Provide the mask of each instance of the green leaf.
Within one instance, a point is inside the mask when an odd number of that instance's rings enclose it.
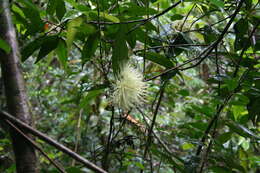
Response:
[[[195,122],[193,123],[187,123],[187,126],[189,124],[193,129],[196,128],[194,129],[199,129],[201,131],[205,131],[207,127],[207,123],[203,122]]]
[[[11,48],[8,43],[4,40],[0,38],[0,49],[4,50],[6,53],[7,54],[9,54],[11,50]]]
[[[17,1],[22,3],[23,4],[27,7],[32,9],[38,11],[38,9],[34,3],[30,0],[17,0]]]
[[[41,19],[39,9],[34,4],[31,0],[17,0],[20,2],[25,6],[20,8],[23,12],[27,20],[29,20],[28,24],[30,25],[27,28],[29,34],[34,34],[38,32],[43,31],[44,27],[44,23]]]
[[[233,113],[235,121],[236,120],[237,121],[243,116],[247,114],[248,114],[248,112],[246,108],[245,107],[245,106],[232,105],[231,109]]]
[[[139,168],[143,170],[145,169],[144,165],[142,163],[138,162],[134,162],[135,165]]]
[[[109,14],[104,12],[100,12],[99,14],[100,16],[99,15],[100,18],[104,18],[110,21],[117,23],[121,22],[120,21],[117,17],[110,15]],[[88,14],[93,18],[96,19],[98,19],[98,13],[97,11],[92,11]]]
[[[86,96],[82,98],[82,100],[80,102],[80,108],[84,108],[89,105],[90,102],[95,98],[100,95],[103,91],[103,89],[99,89],[97,90],[93,90],[88,92]]]
[[[231,99],[230,104],[235,105],[244,105],[244,106],[248,104],[250,101],[248,97],[240,93],[238,93],[234,95],[232,101]]]
[[[127,16],[133,17],[142,16],[153,15],[157,14],[158,11],[152,8],[148,8],[144,6],[140,6],[133,2],[128,2],[130,3],[125,3],[126,7],[121,7],[122,11],[123,12],[127,14]],[[127,20],[129,20],[128,18]]]
[[[67,27],[67,39],[66,41],[68,50],[70,49],[71,45],[72,45],[77,32],[77,27],[78,27],[83,23],[83,19],[82,17],[79,17],[75,18],[69,21]]]
[[[27,60],[29,57],[30,56],[37,50],[40,48],[42,43],[44,39],[43,38],[45,37],[41,37],[39,38],[38,38],[28,44],[21,50],[22,60],[23,61]]]
[[[212,166],[214,167],[208,168],[212,171],[214,172],[212,173],[231,173],[228,168],[224,167],[216,166]]]
[[[184,16],[179,14],[173,14],[175,15],[171,16],[171,20],[173,21],[178,20],[180,20],[184,18]]]
[[[179,90],[177,94],[179,94],[183,96],[189,96],[190,95],[189,90],[185,89],[181,89],[183,90]]]
[[[224,133],[219,136],[218,136],[216,140],[221,144],[223,144],[227,142],[227,141],[231,139],[232,133],[233,132],[228,132]]]
[[[64,0],[55,0],[57,1],[56,12],[56,16],[57,16],[59,20],[61,20],[66,12],[66,9]]]
[[[183,150],[189,150],[195,147],[192,143],[185,142],[185,144],[184,142],[181,146]]]
[[[246,5],[246,9],[248,10],[251,9],[252,5],[252,0],[247,0],[245,1]]]
[[[115,40],[113,47],[112,58],[112,66],[114,74],[117,76],[120,70],[120,69],[124,63],[128,60],[128,48],[126,42],[126,29],[124,25],[121,25],[116,35]]]
[[[59,41],[59,37],[57,36],[48,36],[46,37],[45,37],[41,45],[41,47],[39,53],[37,57],[37,59],[35,63],[37,63],[38,62],[52,51],[57,48]]]
[[[25,16],[22,10],[17,6],[13,4],[12,7],[12,14],[13,14],[15,18],[14,22],[17,23],[15,22],[23,24],[26,28],[28,27],[28,23],[26,19],[25,20]]]
[[[180,33],[178,33],[176,38],[175,38],[174,42],[169,44],[171,46],[177,45],[180,44],[191,44],[193,43],[191,39],[190,39],[188,34]],[[171,51],[167,52],[172,56],[175,56],[173,55],[177,56],[181,54],[184,50],[187,50],[187,48],[180,47],[178,48],[173,47],[169,49]]]
[[[153,52],[146,52],[146,59],[147,59],[155,63],[163,66],[167,68],[169,68],[173,67],[173,64],[171,60],[160,54]],[[141,53],[138,55],[142,56],[145,54]]]
[[[249,25],[248,22],[248,20],[247,19],[243,19],[243,18],[239,20],[234,26],[234,28],[236,35],[240,36],[244,36],[242,35],[247,34]]]
[[[217,39],[217,34],[212,28],[212,27],[206,25],[204,28],[204,32],[203,36],[206,43],[210,43],[209,44]]]
[[[46,10],[49,15],[53,15],[56,9],[57,5],[57,0],[49,0],[47,6],[47,10]]]
[[[244,137],[254,138],[260,140],[260,136],[257,135],[253,132],[244,126],[240,124],[233,121],[228,121],[227,120],[226,125],[230,127],[230,130]]]
[[[214,109],[213,108],[208,106],[209,105],[199,105],[201,106],[197,105],[192,105],[192,108],[196,111],[200,113],[205,114],[207,116],[212,117],[214,113]]]
[[[225,83],[229,91],[233,91],[238,85],[238,83],[237,79],[233,78],[231,79],[227,79],[226,78]]]
[[[235,39],[234,46],[234,47],[236,51],[239,50],[243,49],[245,47],[246,49],[250,47],[250,42],[248,38],[249,37],[237,35]]]
[[[68,173],[82,173],[84,172],[80,170],[82,169],[75,167],[69,167],[71,168],[67,168],[66,171]]]
[[[96,50],[98,46],[99,40],[99,33],[95,33],[95,34],[90,35],[87,40],[83,47],[82,54],[82,58],[81,56],[82,61],[82,65],[83,65],[88,61],[90,60],[92,56],[94,56]]]
[[[236,36],[234,44],[235,50],[239,50],[245,47],[247,48],[251,45],[250,44],[248,37],[246,36],[248,32],[249,26],[248,19],[245,19],[243,18],[239,20],[234,26],[234,30],[236,34]]]
[[[43,21],[41,19],[38,11],[30,9],[31,8],[23,8],[23,12],[25,15],[28,20],[29,18],[29,25],[27,29],[28,29],[28,33],[30,34],[34,34],[38,32],[43,31],[44,27],[43,28],[44,24]]]
[[[223,0],[210,0],[211,3],[221,8],[224,8],[225,4]]]
[[[84,23],[83,22],[80,26],[76,27],[78,33],[80,33],[80,36],[81,34],[84,39],[87,35],[88,36],[92,34],[95,34],[97,30],[94,26],[89,24]]]
[[[134,32],[130,32],[130,33],[126,35],[127,42],[132,49],[134,49],[136,45],[136,33]],[[129,30],[135,25],[127,25],[127,30]],[[115,30],[117,28],[111,28]],[[113,32],[113,30],[111,31],[110,29],[110,32]]]
[[[62,65],[64,69],[67,69],[67,61],[68,55],[66,43],[64,40],[60,39],[57,47],[56,52],[58,56],[59,61]]]

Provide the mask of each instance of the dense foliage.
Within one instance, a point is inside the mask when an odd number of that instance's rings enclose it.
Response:
[[[36,128],[62,143],[109,172],[188,172],[210,172],[214,173],[235,172],[251,173],[259,171],[260,159],[259,152],[260,79],[260,40],[260,3],[256,0],[185,0],[181,1],[157,0],[47,0],[41,1],[13,0],[11,9],[21,49],[21,59],[32,111]],[[143,74],[146,85],[144,102],[137,103],[131,110],[122,109],[113,102],[113,95],[120,73],[125,63],[129,63]],[[57,160],[71,173],[88,172],[88,170],[63,153],[40,140],[36,140],[51,159]],[[0,154],[4,164],[0,165],[0,169],[13,173],[14,166],[9,137],[2,129],[0,135]],[[40,168],[42,172],[56,172],[45,157],[39,155]],[[0,38],[0,48],[9,52],[9,46]],[[5,108],[4,98],[1,97],[1,109]]]

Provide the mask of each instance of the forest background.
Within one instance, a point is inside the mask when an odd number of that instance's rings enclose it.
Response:
[[[0,5],[0,60],[1,64],[0,85],[0,111],[1,119],[0,140],[0,172],[34,173],[38,171],[46,173],[66,172],[70,173],[95,172],[156,172],[169,173],[173,172],[190,173],[210,172],[215,173],[254,173],[260,171],[259,141],[260,87],[260,5],[258,0],[87,0],[15,0],[11,1],[1,0]],[[129,109],[115,103],[115,91],[122,80],[121,75],[126,63],[138,74],[134,79],[146,85],[140,90]],[[126,90],[125,99],[131,103],[132,96]],[[18,119],[32,127],[22,124]]]

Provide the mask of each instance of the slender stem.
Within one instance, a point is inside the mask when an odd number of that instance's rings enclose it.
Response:
[[[129,30],[127,34],[128,34],[136,29],[150,21],[159,17],[165,14],[171,10],[172,9],[179,5],[182,1],[183,0],[181,0],[177,2],[171,6],[164,10],[160,13],[145,20],[141,23],[136,25],[131,29]]]
[[[187,15],[186,15],[184,20],[181,26],[180,31],[181,33],[182,31],[184,26],[189,16],[196,5],[196,3],[194,3],[194,4],[190,10],[189,11]]]
[[[107,141],[107,145],[105,150],[105,154],[103,160],[102,167],[106,170],[108,171],[109,164],[108,163],[108,159],[110,148],[111,141],[113,132],[114,120],[114,107],[112,107],[112,113],[110,121],[110,126],[109,133]]]
[[[145,148],[144,153],[143,159],[146,159],[146,156],[148,152],[150,145],[151,145],[152,137],[153,128],[155,124],[157,116],[159,109],[162,99],[165,87],[167,83],[167,81],[165,81],[162,86],[160,90],[160,94],[158,100],[154,113],[151,125],[148,132],[148,137]],[[142,169],[141,172],[143,171]]]

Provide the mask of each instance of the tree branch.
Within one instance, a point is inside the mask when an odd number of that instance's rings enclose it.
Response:
[[[88,168],[98,173],[107,173],[106,171],[92,163],[86,159],[82,157],[68,148],[54,140],[37,130],[19,120],[8,113],[3,111],[0,111],[0,115],[1,117],[10,121],[15,124],[24,129],[33,135],[37,136],[37,137],[51,145],[68,155],[78,161],[85,165]]]
[[[60,172],[65,173],[66,173],[65,169],[59,164],[55,162],[57,161],[52,160],[47,154],[48,153],[46,153],[38,146],[34,140],[33,140],[28,136],[24,133],[12,123],[8,120],[5,120],[6,123],[11,127],[25,138],[32,146],[36,149],[46,158],[48,159],[46,160],[49,160],[51,164],[53,164]]]

